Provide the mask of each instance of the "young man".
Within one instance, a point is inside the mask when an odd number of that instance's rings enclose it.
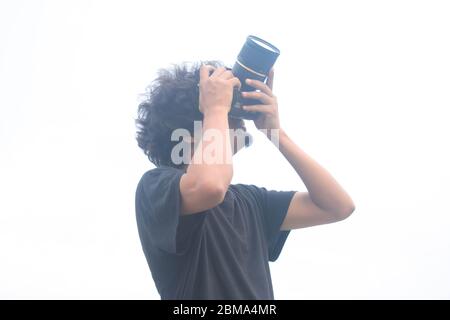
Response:
[[[273,290],[268,262],[278,258],[290,230],[334,222],[347,218],[355,209],[352,200],[330,174],[294,143],[280,125],[277,100],[272,91],[274,74],[272,69],[266,84],[255,80],[248,84],[260,91],[242,93],[244,97],[258,99],[262,104],[245,107],[245,110],[261,112],[255,123],[257,128],[266,132],[271,141],[276,141],[280,151],[296,171],[300,180],[305,184],[308,192],[272,191],[252,185],[230,184],[233,175],[232,152],[237,152],[236,144],[228,129],[245,129],[243,121],[228,117],[234,88],[242,86],[239,80],[219,62],[212,61],[190,68],[186,65],[175,66],[173,70],[161,70],[157,79],[153,82],[146,100],[140,104],[136,122],[138,126],[137,142],[148,157],[157,167],[146,172],[139,181],[136,192],[136,217],[141,244],[155,283],[162,299],[274,299]],[[174,141],[172,134],[176,129],[183,129],[195,139],[194,124],[196,120],[202,123],[202,133],[188,157],[188,164],[174,161],[173,149],[180,141]],[[214,143],[216,153],[222,156],[221,161],[203,161]],[[207,133],[212,130],[221,135],[222,139],[209,139]]]

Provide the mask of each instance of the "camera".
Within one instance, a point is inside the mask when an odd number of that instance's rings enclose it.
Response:
[[[232,68],[233,75],[239,79],[242,85],[240,89],[235,88],[233,94],[233,98],[230,111],[229,116],[237,118],[252,120],[256,119],[259,115],[259,112],[250,112],[242,109],[242,105],[252,105],[261,104],[261,101],[254,99],[243,98],[240,92],[255,91],[256,89],[248,85],[245,81],[247,79],[252,79],[264,82],[266,81],[270,70],[272,68],[280,54],[280,50],[273,45],[266,41],[253,35],[249,35],[240,51]]]

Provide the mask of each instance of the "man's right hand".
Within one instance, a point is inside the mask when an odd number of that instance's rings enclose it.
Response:
[[[202,140],[196,148],[185,173],[180,180],[180,189],[182,201],[181,210],[182,215],[201,212],[219,205],[224,199],[233,175],[231,144],[229,132],[228,116],[233,96],[233,88],[241,85],[239,79],[233,76],[232,72],[223,67],[215,68],[209,65],[204,65],[200,68],[199,99],[199,109],[204,114]],[[223,139],[217,139],[205,136],[212,129],[222,135]],[[214,162],[204,161],[210,155],[211,145],[217,156]],[[210,76],[210,71],[214,71]]]
[[[214,68],[212,65],[202,65],[200,69],[199,98],[199,110],[204,114],[211,112],[223,112],[227,114],[230,110],[233,97],[233,91],[234,87],[241,87],[241,83],[239,79],[233,75],[231,71],[223,67]],[[214,70],[214,71],[210,76],[210,71]]]

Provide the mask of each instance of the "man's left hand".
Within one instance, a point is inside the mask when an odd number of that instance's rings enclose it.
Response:
[[[254,121],[256,127],[260,130],[280,129],[280,124],[278,110],[278,104],[276,96],[272,93],[274,74],[274,70],[271,69],[267,80],[267,84],[259,80],[247,79],[247,84],[261,91],[243,92],[242,95],[245,98],[249,98],[259,100],[263,104],[243,106],[243,109],[247,111],[257,112],[261,113]]]

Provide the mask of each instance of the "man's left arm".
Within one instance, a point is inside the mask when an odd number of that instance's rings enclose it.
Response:
[[[335,222],[345,219],[353,212],[355,207],[351,198],[327,170],[320,165],[291,140],[287,134],[280,126],[278,111],[278,105],[276,97],[272,92],[274,75],[275,71],[271,70],[266,84],[260,81],[252,80],[246,83],[261,91],[243,93],[243,97],[261,100],[261,105],[244,106],[244,110],[261,112],[260,116],[255,120],[256,127],[265,132],[272,142],[277,142],[280,151],[292,166],[307,188],[307,192],[296,192],[291,201],[281,229],[288,230]]]
[[[308,192],[296,192],[292,199],[285,219],[281,228],[283,230],[294,229],[335,222],[345,219],[353,212],[355,207],[351,198],[327,170],[320,165],[293,142],[283,130],[279,130],[279,150],[293,167],[307,188]]]

